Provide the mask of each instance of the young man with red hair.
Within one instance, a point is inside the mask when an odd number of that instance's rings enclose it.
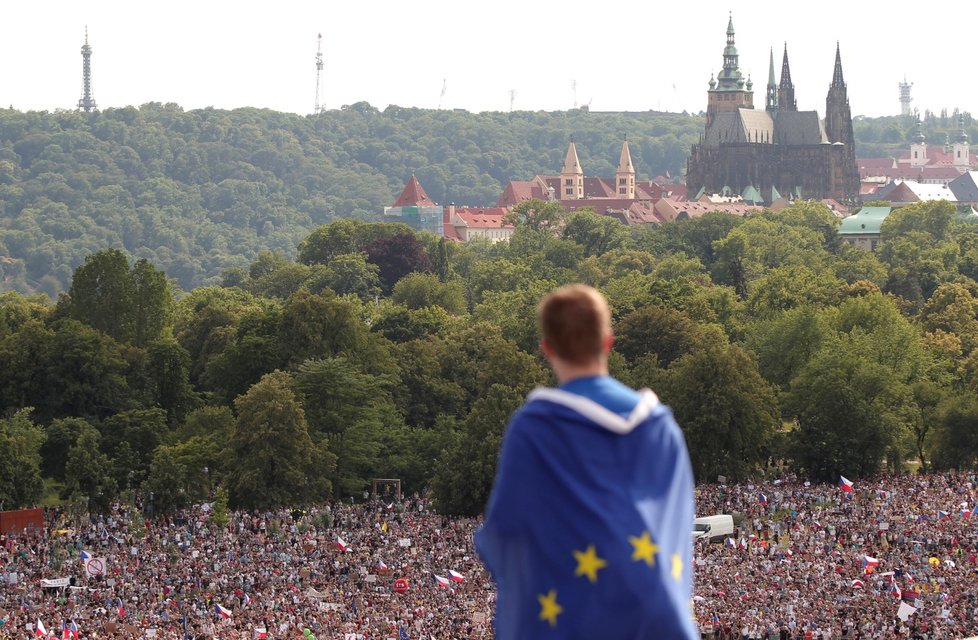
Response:
[[[590,286],[574,285],[553,291],[539,304],[540,345],[560,384],[556,389],[536,389],[510,420],[502,445],[495,484],[485,514],[485,522],[476,535],[477,550],[497,585],[495,636],[498,640],[554,638],[683,639],[698,638],[691,611],[693,482],[684,438],[671,413],[650,390],[634,391],[608,375],[608,357],[613,341],[610,310],[604,297]]]

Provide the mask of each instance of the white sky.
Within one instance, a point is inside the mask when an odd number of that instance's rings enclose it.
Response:
[[[148,2],[128,0],[7,0],[0,25],[0,105],[31,111],[73,108],[81,95],[81,48],[87,24],[92,55],[94,96],[100,108],[174,101],[185,108],[254,106],[305,114],[314,108],[316,37],[322,32],[324,59],[322,102],[328,110],[363,100],[383,110],[389,104],[427,108],[460,108],[475,111],[510,109],[510,90],[515,90],[515,110],[564,110],[575,104],[572,82],[576,81],[578,102],[596,111],[705,110],[707,82],[721,67],[728,13],[732,9],[742,70],[754,79],[755,107],[763,107],[769,48],[774,46],[777,76],[786,39],[799,109],[823,112],[838,39],[853,113],[874,116],[899,114],[898,85],[905,75],[913,84],[914,108],[978,111],[978,83],[966,72],[978,46],[968,35],[978,23],[978,5],[962,2],[941,11],[922,5],[909,12],[906,7],[853,0],[822,0],[817,2],[682,0],[670,3],[624,0],[620,6],[571,0],[496,0],[486,3],[439,0],[280,0],[273,2],[212,0]]]

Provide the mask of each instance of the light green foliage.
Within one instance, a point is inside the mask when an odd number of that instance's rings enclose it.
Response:
[[[759,470],[769,454],[768,444],[780,422],[778,406],[773,388],[761,378],[752,355],[736,345],[719,344],[704,348],[697,348],[675,361],[669,368],[662,382],[661,393],[664,402],[671,406],[686,437],[696,478],[703,481],[712,481],[719,475],[742,479]]]
[[[393,301],[410,309],[421,309],[427,307],[437,306],[454,315],[460,315],[466,313],[466,303],[464,297],[464,289],[462,283],[457,280],[443,282],[435,274],[413,273],[400,279],[394,287],[391,297]]]
[[[592,210],[585,209],[572,214],[567,219],[562,230],[563,238],[571,240],[582,247],[585,256],[597,256],[626,246],[629,241],[628,228],[615,218],[599,215]]]
[[[325,499],[329,494],[329,479],[335,459],[324,446],[315,444],[310,437],[303,409],[291,388],[292,381],[289,375],[278,370],[265,376],[234,402],[237,417],[228,446],[228,488],[231,505],[264,509]]]

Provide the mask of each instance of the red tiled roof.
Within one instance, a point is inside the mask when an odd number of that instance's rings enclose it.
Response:
[[[443,211],[443,236],[447,239],[452,240],[457,242],[461,242],[461,238],[459,235],[452,219],[452,215],[449,209],[445,208]]]
[[[393,207],[416,206],[437,206],[427,195],[414,175],[413,174],[406,184],[401,194],[395,202]]]
[[[504,217],[508,210],[503,207],[496,207],[494,208],[457,208],[455,211],[456,216],[462,220],[469,229],[511,228],[513,225],[504,223]]]

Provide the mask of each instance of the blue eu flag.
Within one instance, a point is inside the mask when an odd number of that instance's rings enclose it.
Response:
[[[621,416],[584,397],[552,388],[532,392],[526,404],[513,416],[504,438],[495,485],[486,510],[484,526],[476,533],[476,547],[497,585],[495,629],[498,640],[554,638],[698,639],[691,613],[693,492],[692,475],[683,436],[670,411],[647,389],[630,415]]]

